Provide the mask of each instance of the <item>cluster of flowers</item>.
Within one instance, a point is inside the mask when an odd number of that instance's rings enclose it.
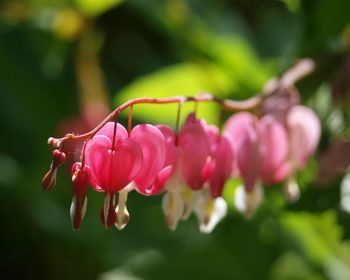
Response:
[[[304,168],[309,158],[314,152],[319,141],[321,128],[317,115],[310,109],[299,104],[299,95],[293,83],[314,69],[313,61],[304,59],[289,70],[278,80],[272,80],[265,87],[264,94],[256,96],[244,101],[236,101],[220,99],[210,94],[204,94],[193,97],[176,97],[160,99],[152,98],[142,98],[129,101],[117,108],[93,130],[81,135],[67,134],[62,138],[49,138],[49,143],[54,149],[52,153],[53,161],[42,182],[45,192],[55,186],[57,169],[67,158],[62,144],[71,141],[84,141],[79,162],[75,162],[72,167],[73,197],[70,211],[73,229],[79,229],[86,211],[88,184],[96,191],[105,193],[105,198],[100,217],[105,228],[116,226],[120,230],[128,224],[129,214],[126,205],[128,192],[135,190],[146,197],[163,193],[162,207],[165,215],[165,220],[170,229],[176,229],[178,222],[188,218],[191,213],[195,213],[198,218],[201,232],[211,232],[217,223],[226,215],[227,205],[222,196],[224,186],[231,177],[241,178],[242,184],[236,190],[234,201],[235,207],[248,218],[252,216],[263,200],[263,187],[269,186],[284,182],[284,190],[287,200],[294,201],[298,199],[300,194],[295,178],[296,172]],[[178,103],[180,108],[182,103],[187,101],[211,101],[219,104],[222,109],[238,112],[229,117],[221,129],[213,125],[209,125],[202,119],[197,119],[195,112],[188,115],[182,127],[178,128],[178,120],[175,131],[166,125],[141,124],[131,128],[133,105],[144,103],[160,104],[167,103]],[[116,121],[118,114],[130,107],[128,129]],[[119,193],[117,206],[114,196]],[[257,112],[256,116],[249,111]]]
[[[251,217],[263,199],[263,186],[269,186],[285,180],[285,192],[287,199],[293,201],[299,197],[299,190],[294,177],[296,171],[302,169],[318,144],[320,133],[320,121],[312,110],[304,106],[291,104],[283,107],[283,100],[268,99],[263,106],[263,113],[260,118],[249,112],[240,112],[233,115],[228,119],[221,132],[217,126],[207,124],[204,119],[197,119],[195,113],[189,114],[182,128],[177,132],[165,125],[140,124],[127,131],[122,124],[115,122],[106,122],[84,145],[80,162],[74,163],[72,169],[73,191],[74,195],[70,210],[73,228],[78,230],[86,211],[88,185],[98,192],[105,192],[104,206],[101,210],[101,222],[107,228],[114,226],[122,230],[128,222],[129,214],[126,205],[127,193],[134,190],[143,195],[148,196],[164,193],[162,205],[167,225],[174,230],[181,219],[186,219],[193,212],[197,215],[201,232],[210,232],[225,215],[227,210],[226,202],[221,196],[226,182],[231,177],[241,177],[244,184],[236,189],[235,206],[247,217]],[[53,152],[53,161],[50,169],[43,181],[45,189],[51,188],[55,182],[56,169],[65,159],[65,153],[56,148]],[[115,204],[115,195],[119,191],[118,205]]]

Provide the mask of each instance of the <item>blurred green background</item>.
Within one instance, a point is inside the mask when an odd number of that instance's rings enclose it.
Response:
[[[0,266],[2,279],[294,279],[350,279],[350,175],[344,177],[350,162],[350,2],[346,0],[207,0],[38,0],[26,1],[10,0],[0,2],[0,203],[1,213]],[[170,232],[164,224],[159,197],[145,198],[133,192],[129,198],[130,224],[122,231],[104,230],[99,221],[99,212],[104,196],[89,190],[88,212],[79,232],[72,232],[69,215],[72,192],[69,168],[60,168],[57,187],[51,193],[42,193],[41,178],[48,168],[50,160],[50,150],[46,142],[49,136],[59,136],[67,132],[87,131],[117,105],[128,99],[142,96],[161,97],[210,91],[222,97],[242,99],[258,93],[268,79],[281,73],[300,57],[310,57],[317,63],[316,71],[298,84],[303,102],[315,109],[322,121],[323,133],[318,151],[298,178],[302,193],[301,201],[292,205],[284,202],[281,185],[268,189],[264,203],[252,221],[246,221],[232,206],[234,182],[230,182],[225,191],[230,213],[209,236],[199,233],[195,217],[179,225],[177,232]],[[135,122],[165,123],[174,124],[176,106],[149,106],[135,107]],[[218,107],[200,105],[200,114],[213,124],[218,122]]]

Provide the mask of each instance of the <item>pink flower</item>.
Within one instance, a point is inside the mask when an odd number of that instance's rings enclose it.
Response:
[[[143,124],[135,127],[131,130],[130,138],[136,142],[140,147],[142,151],[143,155],[143,163],[134,179],[136,190],[142,194],[147,195],[152,195],[156,194],[161,190],[158,186],[160,181],[163,179],[165,171],[161,172],[164,167],[164,165],[166,158],[166,146],[164,137],[161,131],[157,127],[147,124]]]
[[[178,145],[180,149],[181,170],[185,181],[191,189],[196,190],[201,188],[210,175],[210,171],[207,165],[211,163],[207,160],[210,155],[210,144],[208,136],[205,129],[206,123],[200,120],[195,119],[194,114],[190,114],[187,119],[178,136]]]
[[[124,188],[136,177],[141,167],[143,160],[143,156],[142,151],[138,144],[133,140],[129,138],[126,129],[120,124],[109,122],[89,141],[87,142],[85,151],[86,163],[91,168],[91,175],[90,184],[98,191],[102,191],[106,192],[104,206],[101,211],[101,221],[106,228],[112,227],[117,221],[117,217],[115,209],[115,192],[121,191]]]
[[[213,161],[215,164],[213,171],[209,179],[210,189],[211,194],[214,199],[222,195],[222,191],[224,186],[226,182],[231,176],[234,162],[234,153],[233,142],[231,137],[229,133],[225,132],[221,136],[217,135],[216,143],[212,145],[213,146]]]
[[[134,179],[139,171],[143,160],[142,151],[137,143],[133,140],[129,138],[126,129],[121,124],[117,124],[115,138],[113,143],[114,123],[110,122],[105,125],[86,145],[86,163],[91,169],[91,177],[90,184],[98,191],[104,191],[110,193],[114,193],[120,191]]]
[[[176,137],[175,133],[172,128],[166,125],[158,125],[157,127],[162,134],[164,138],[165,144],[165,158],[164,162],[163,167],[158,174],[154,182],[154,183],[150,189],[150,194],[155,195],[153,194],[158,194],[163,191],[167,183],[175,174],[175,172],[178,172],[179,166],[179,148],[175,145]]]
[[[242,132],[241,138],[236,141],[238,141],[237,148],[238,146],[237,159],[237,163],[242,177],[245,183],[245,187],[247,191],[252,191],[255,186],[255,184],[259,178],[263,158],[262,149],[259,137],[255,125],[251,125],[246,127]]]
[[[246,190],[251,191],[254,187],[257,181],[261,180],[265,184],[275,184],[285,179],[288,175],[290,171],[290,167],[287,161],[288,151],[288,140],[285,128],[273,117],[269,115],[264,116],[262,119],[258,119],[253,115],[249,113],[238,113],[229,119],[226,125],[226,130],[234,140],[233,144],[237,159],[237,166],[244,181]]]
[[[320,137],[321,128],[320,121],[317,115],[310,109],[304,106],[299,105],[294,107],[288,112],[287,119],[287,126],[290,145],[290,158],[292,162],[293,167],[299,170],[304,167],[308,159],[315,150],[318,144]]]
[[[178,178],[172,178],[180,184],[186,183],[191,189],[196,190],[201,188],[212,172],[212,168],[207,166],[212,164],[208,160],[210,153],[210,145],[208,136],[205,129],[206,124],[200,120],[196,120],[191,113],[176,138],[174,131],[169,126],[161,125],[157,126],[164,136],[166,147],[166,154],[163,168],[159,173],[153,188],[160,190],[164,187],[168,180],[175,176]],[[180,188],[184,186],[173,186],[176,188]]]
[[[246,191],[252,191],[255,186],[255,184],[259,177],[263,158],[263,153],[257,129],[258,125],[258,119],[250,113],[244,112],[242,113],[237,113],[228,120],[225,126],[225,130],[229,133],[234,141],[234,152],[236,156],[237,166],[245,184]]]
[[[259,120],[259,133],[260,141],[262,149],[263,156],[260,174],[261,181],[265,184],[275,184],[282,181],[289,175],[290,171],[290,166],[287,161],[288,153],[288,140],[286,131],[282,124],[275,120],[272,116],[267,115]]]
[[[199,190],[210,176],[213,170],[210,158],[210,145],[205,122],[196,119],[194,114],[190,114],[187,119],[184,125],[177,136],[175,134],[172,129],[166,126],[158,126],[164,136],[166,141],[167,153],[164,167],[160,173],[155,184],[157,189],[165,189],[169,192],[164,195],[162,203],[163,210],[165,215],[165,219],[170,229],[174,230],[179,220],[186,217],[191,210],[190,206],[192,199],[192,191],[189,195],[185,195],[187,185],[192,190]]]
[[[310,109],[304,106],[299,105],[291,108],[286,116],[286,127],[288,131],[289,145],[289,153],[290,175],[284,187],[285,196],[289,202],[293,202],[299,199],[300,193],[298,185],[294,175],[294,171],[304,168],[309,158],[316,148],[320,138],[321,128],[320,121],[316,114]]]
[[[256,121],[257,123],[257,118],[252,114],[248,112],[240,112],[230,117],[227,121],[224,127],[224,131],[228,133],[231,137],[234,151],[234,154],[236,158],[233,168],[232,173],[233,176],[239,176],[240,172],[238,166],[238,160],[237,158],[241,143],[240,143],[242,135],[246,133],[247,132],[245,132],[248,126],[252,126]]]

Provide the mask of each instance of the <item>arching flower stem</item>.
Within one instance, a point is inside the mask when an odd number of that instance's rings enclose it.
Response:
[[[234,112],[251,110],[259,106],[264,99],[278,92],[282,89],[291,87],[299,80],[313,71],[314,67],[314,62],[309,59],[301,59],[292,67],[279,79],[274,82],[272,87],[271,86],[263,92],[255,96],[245,100],[238,101],[219,98],[209,93],[201,93],[194,97],[188,96],[178,96],[166,98],[139,98],[127,101],[109,114],[102,122],[89,132],[83,134],[77,135],[70,133],[61,138],[49,138],[48,143],[54,148],[59,148],[67,141],[82,141],[93,136],[108,122],[116,118],[120,113],[136,104],[164,104],[190,102],[213,102],[219,104],[224,111]]]
[[[128,124],[127,130],[128,128],[128,134],[130,137],[130,135],[132,128],[132,122],[133,110],[133,106],[132,104],[129,108]]]

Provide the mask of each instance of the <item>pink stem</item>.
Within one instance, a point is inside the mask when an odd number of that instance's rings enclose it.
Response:
[[[189,102],[214,102],[219,104],[222,108],[224,110],[235,112],[249,110],[259,105],[263,100],[279,91],[280,89],[290,87],[297,81],[311,72],[314,68],[314,62],[309,59],[303,59],[291,68],[276,82],[274,87],[266,91],[259,95],[250,98],[246,100],[238,101],[218,98],[209,93],[202,93],[194,97],[179,96],[166,98],[139,98],[127,101],[109,114],[102,122],[89,132],[79,135],[67,134],[62,138],[57,139],[53,138],[49,138],[49,143],[56,148],[63,144],[66,140],[82,140],[93,137],[106,123],[117,117],[119,113],[136,104],[163,104]]]

